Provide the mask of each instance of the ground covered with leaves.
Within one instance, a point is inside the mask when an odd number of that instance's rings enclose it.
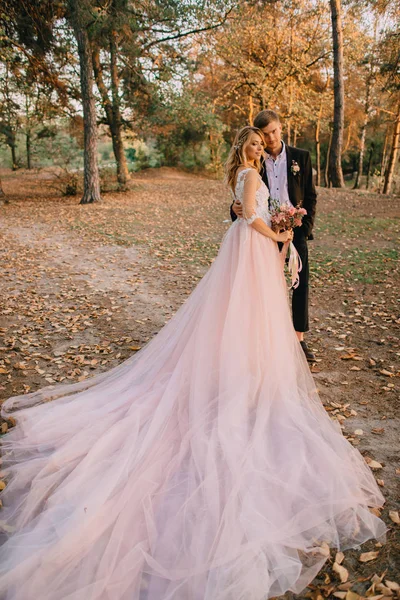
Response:
[[[229,196],[221,182],[165,168],[135,175],[129,193],[106,193],[102,204],[79,207],[77,198],[61,198],[53,187],[53,173],[45,171],[37,173],[3,171],[1,180],[11,203],[0,207],[0,223],[2,276],[0,282],[0,399],[35,390],[48,384],[77,381],[116,365],[141,348],[163,326],[196,285],[217,253],[222,236],[229,226]],[[388,541],[384,546],[372,541],[343,555],[332,550],[325,568],[300,597],[316,600],[334,597],[341,599],[400,597],[400,564],[398,484],[400,476],[399,459],[400,320],[399,315],[399,198],[382,196],[362,191],[320,189],[315,240],[309,243],[312,269],[311,328],[307,338],[318,359],[312,369],[325,408],[341,425],[346,436],[356,445],[372,468],[386,498],[386,506],[379,512],[388,526]],[[14,423],[3,422],[2,434]]]

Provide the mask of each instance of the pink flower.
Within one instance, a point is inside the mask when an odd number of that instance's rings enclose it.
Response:
[[[293,175],[297,175],[300,171],[300,168],[298,164],[295,160],[292,160],[291,171]]]
[[[273,210],[271,212],[271,222],[276,230],[286,230],[291,229],[295,227],[301,226],[302,222],[302,218],[307,212],[304,208],[294,207],[290,203],[285,203],[278,205],[275,203]]]

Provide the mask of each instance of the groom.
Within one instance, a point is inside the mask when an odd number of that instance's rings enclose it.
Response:
[[[300,256],[302,263],[302,269],[299,274],[299,286],[293,290],[292,301],[292,311],[294,328],[307,360],[311,362],[315,361],[315,356],[304,341],[304,332],[309,331],[308,302],[309,278],[309,269],[307,239],[313,239],[312,233],[316,207],[316,193],[312,177],[312,167],[309,151],[285,145],[282,139],[282,127],[279,116],[274,110],[263,110],[255,117],[254,126],[263,131],[265,142],[265,152],[262,164],[261,176],[269,190],[271,198],[280,202],[304,207],[307,212],[303,219],[301,227],[294,228],[294,238],[293,242]],[[231,216],[233,221],[242,215],[241,204],[236,201],[231,207]]]

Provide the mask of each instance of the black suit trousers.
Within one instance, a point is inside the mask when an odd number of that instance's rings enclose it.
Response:
[[[292,313],[294,329],[298,332],[305,332],[309,330],[309,317],[308,313],[309,293],[309,265],[307,239],[301,227],[299,227],[294,229],[294,236],[293,243],[299,254],[302,264],[302,269],[299,274],[299,284],[297,288],[293,290],[292,297]]]

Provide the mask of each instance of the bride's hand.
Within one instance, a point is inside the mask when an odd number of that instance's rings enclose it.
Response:
[[[286,230],[288,231],[281,232],[277,234],[277,239],[276,241],[285,243],[287,242],[291,242],[293,239],[293,230]]]

